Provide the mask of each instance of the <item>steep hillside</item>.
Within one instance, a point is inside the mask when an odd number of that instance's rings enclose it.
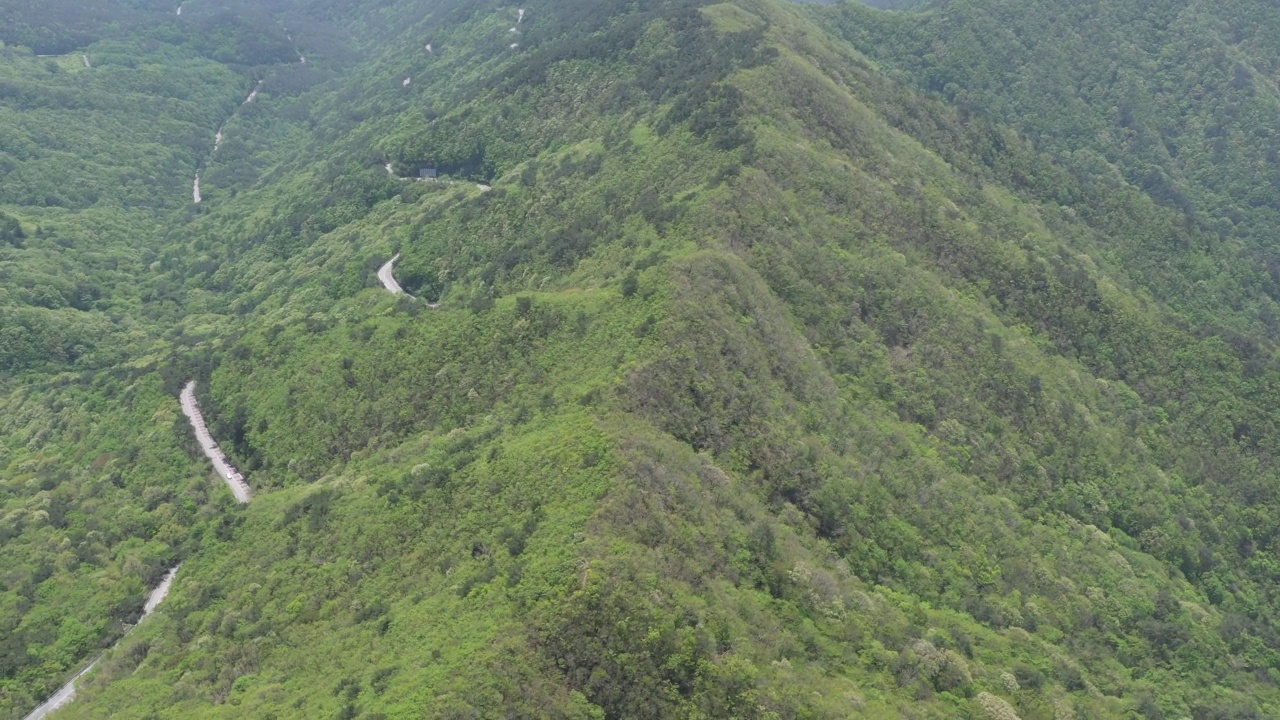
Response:
[[[165,605],[88,675],[62,717],[185,717],[1270,717],[1280,712],[1273,562],[1277,375],[1262,285],[1235,282],[1264,248],[1265,204],[1250,201],[1259,185],[1191,151],[1158,158],[1104,140],[1133,128],[1087,93],[1076,104],[1091,129],[1072,136],[1050,100],[1000,81],[934,82],[976,70],[939,49],[985,58],[986,18],[1034,24],[1036,4],[969,0],[910,15],[777,2],[547,2],[519,8],[450,0],[433,4],[317,2],[269,6],[323,49],[307,82],[263,86],[236,129],[235,165],[208,158],[200,209],[174,209],[152,280],[171,289],[173,320],[157,319],[156,344],[108,373],[53,376],[35,365],[9,379],[6,437],[23,438],[5,476],[8,545],[64,554],[5,572],[10,616],[29,626],[118,567],[104,554],[67,558],[134,508],[144,518],[125,596],[136,599],[170,561],[185,561]],[[249,477],[255,499],[240,509],[201,467],[178,414],[177,388],[194,376],[212,433]],[[3,677],[11,716],[52,680],[32,670],[67,627],[48,624],[47,635],[14,634]],[[1124,2],[1094,18],[1058,18],[1080,37],[1035,36],[1044,59],[1107,51],[1127,16]],[[1171,62],[1148,123],[1196,123],[1198,65]],[[1216,6],[1212,16],[1245,29],[1276,24],[1245,7]],[[384,289],[376,270],[398,253],[394,276],[409,296]],[[1166,52],[1132,32],[1125,59]],[[88,627],[63,658],[111,634]],[[1266,131],[1239,113],[1240,133]],[[1213,217],[1239,210],[1231,228]]]
[[[1192,321],[1216,332],[1237,332],[1255,337],[1276,334],[1277,267],[1274,238],[1280,224],[1276,187],[1280,187],[1280,142],[1276,133],[1280,107],[1278,48],[1272,29],[1280,22],[1280,6],[1259,0],[1077,3],[952,1],[934,3],[928,13],[901,15],[871,12],[852,3],[840,6],[822,18],[892,70],[937,94],[966,114],[976,114],[1008,124],[1056,159],[1064,169],[1083,179],[1117,175],[1178,215],[1184,226],[1165,243],[1113,248],[1113,257],[1155,296],[1174,305]],[[1052,201],[1073,206],[1084,204],[1055,188]]]

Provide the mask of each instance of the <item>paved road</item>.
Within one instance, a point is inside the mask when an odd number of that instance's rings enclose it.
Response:
[[[43,704],[28,714],[24,720],[40,720],[50,713],[68,703],[75,698],[76,692],[75,686],[76,682],[93,668],[103,655],[99,654],[87,665]],[[181,564],[168,571],[158,586],[151,591],[144,605],[143,613],[138,622],[138,625],[149,616],[168,595],[177,572]],[[133,628],[128,631],[113,647],[118,646]]]
[[[395,295],[405,295],[408,297],[414,297],[404,291],[395,279],[393,274],[394,268],[394,263],[400,258],[400,254],[396,253],[391,259],[381,266],[378,272],[378,278],[386,290]],[[434,309],[439,307],[439,301],[435,302],[426,302],[428,308]]]
[[[215,441],[208,430],[195,397],[195,383],[193,379],[185,386],[180,395],[180,401],[183,412],[187,417],[204,453],[210,460],[218,474],[226,483],[240,503],[247,503],[251,496],[251,491],[242,474],[237,471]]]
[[[252,103],[257,96],[265,80],[259,80],[246,98],[242,103],[242,105]]]
[[[377,274],[380,281],[387,290],[393,294],[399,295],[406,294],[393,276],[394,263],[399,259],[401,254],[397,253],[379,269]]]

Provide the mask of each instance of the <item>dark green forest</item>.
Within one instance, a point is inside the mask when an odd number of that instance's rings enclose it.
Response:
[[[50,2],[0,1],[0,718],[21,718],[106,648],[59,717],[394,718],[887,718],[1220,720],[1280,717],[1280,372],[1276,340],[1280,325],[1280,9],[1264,0],[938,1],[916,4],[576,0],[508,6],[482,1],[231,0]],[[209,428],[256,493],[240,506],[201,455],[176,396],[194,378]],[[171,596],[134,631],[148,590],[181,561]],[[405,296],[386,292],[376,272],[394,255]]]

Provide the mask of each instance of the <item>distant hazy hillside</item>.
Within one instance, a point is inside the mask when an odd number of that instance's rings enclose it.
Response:
[[[533,3],[286,0],[264,4],[102,5],[119,22],[92,38],[48,9],[0,0],[32,28],[66,28],[60,58],[38,58],[5,35],[0,64],[0,526],[0,716],[21,717],[138,617],[145,592],[181,559],[171,596],[85,679],[60,717],[1101,718],[1260,718],[1280,715],[1277,543],[1280,374],[1275,358],[1274,234],[1277,11],[1264,2],[953,0],[910,13],[765,0],[735,2],[579,0]],[[178,388],[194,378],[210,433],[254,490],[242,507],[209,470],[178,406]]]

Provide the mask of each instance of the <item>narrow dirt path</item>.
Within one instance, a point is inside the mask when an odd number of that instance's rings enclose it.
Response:
[[[180,401],[183,413],[187,416],[197,439],[204,453],[208,457],[217,473],[224,481],[241,504],[247,503],[251,496],[251,490],[245,481],[243,475],[236,470],[208,431],[195,396],[196,381],[191,380],[183,389],[180,395]]]
[[[40,720],[55,710],[65,705],[76,697],[75,683],[82,677],[95,667],[103,654],[99,654],[51,697],[26,716],[24,720]],[[168,571],[160,583],[150,592],[144,605],[143,612],[138,621],[138,626],[150,615],[168,595],[181,564]],[[130,628],[121,639],[116,642],[112,649],[118,646],[134,629]]]

